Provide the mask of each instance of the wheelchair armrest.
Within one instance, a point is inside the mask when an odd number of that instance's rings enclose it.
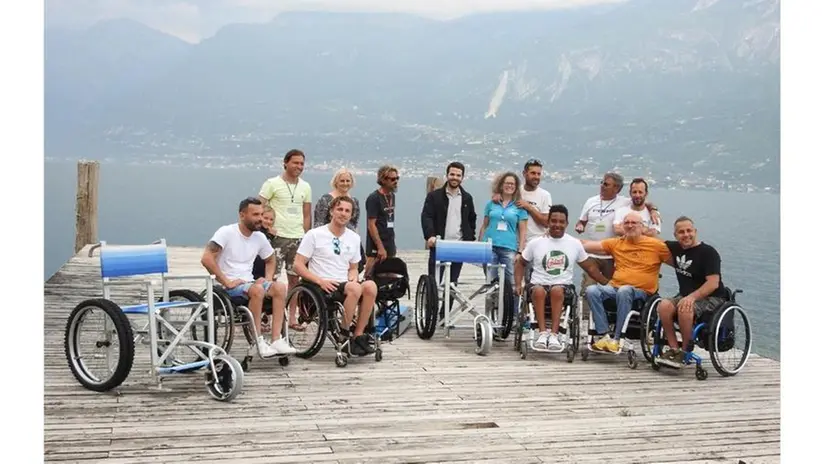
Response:
[[[164,280],[205,280],[203,279],[215,280],[215,275],[207,275],[201,274],[203,275],[186,275],[164,276]]]

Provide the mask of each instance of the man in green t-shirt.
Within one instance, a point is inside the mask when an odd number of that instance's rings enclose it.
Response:
[[[293,270],[293,264],[297,250],[304,233],[311,229],[312,215],[312,197],[309,183],[300,178],[304,168],[305,156],[301,150],[293,149],[286,153],[283,160],[284,171],[281,175],[267,179],[262,186],[258,196],[275,211],[275,220],[274,227],[276,234],[272,242],[272,247],[280,251],[275,276],[280,275],[283,262],[288,278],[289,288],[293,288],[298,282],[298,277]],[[290,329],[302,331],[303,327],[297,325],[295,306],[293,301],[289,313]]]

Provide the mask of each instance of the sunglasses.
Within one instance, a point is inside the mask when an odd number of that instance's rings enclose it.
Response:
[[[340,255],[341,251],[340,244],[340,240],[338,237],[334,237],[332,241],[334,254],[339,255]]]
[[[543,164],[540,160],[536,159],[529,159],[526,164],[526,166],[534,166],[543,167]]]
[[[398,181],[401,178],[398,176],[394,176],[396,177],[385,177],[385,179],[389,181],[394,182]]]

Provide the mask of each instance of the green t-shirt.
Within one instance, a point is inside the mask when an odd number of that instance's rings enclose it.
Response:
[[[299,178],[297,184],[288,184],[280,175],[266,180],[262,186],[259,195],[268,200],[268,204],[275,212],[275,227],[278,237],[293,238],[298,239],[304,236],[304,227],[303,204],[312,202],[310,184]]]

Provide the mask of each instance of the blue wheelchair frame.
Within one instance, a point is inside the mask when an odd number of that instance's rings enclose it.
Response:
[[[134,347],[136,343],[149,344],[151,363],[150,374],[160,390],[165,377],[206,368],[207,390],[214,398],[223,401],[231,401],[242,389],[243,373],[238,362],[214,343],[213,276],[201,275],[168,276],[167,248],[165,240],[161,239],[149,245],[127,246],[112,246],[103,241],[91,247],[88,254],[91,258],[95,249],[100,248],[100,263],[103,299],[84,300],[74,309],[67,323],[65,348],[70,367],[77,380],[88,389],[96,391],[107,391],[120,385],[128,375],[134,359]],[[113,321],[120,346],[126,346],[126,359],[119,359],[114,377],[101,382],[87,371],[78,354],[78,318],[85,314],[83,308],[102,308]],[[201,280],[206,283],[206,301],[169,302],[169,281]],[[147,291],[147,303],[121,306],[112,301],[110,288],[133,286],[141,283]],[[177,328],[159,313],[170,308],[192,308],[191,314],[182,327]],[[207,314],[208,340],[204,341],[184,338],[193,325],[203,324],[204,310]],[[173,352],[179,346],[187,347],[200,359],[192,362],[177,362]],[[163,300],[156,301],[154,286],[159,282],[151,279],[138,280],[134,279],[112,280],[117,278],[145,276],[159,273]],[[135,329],[126,315],[147,315],[148,323],[141,329]],[[107,320],[104,324],[104,339],[97,342],[96,347],[110,346],[112,333]],[[164,329],[175,337],[171,341],[158,338]],[[228,367],[229,371],[219,369],[216,365]],[[107,366],[111,354],[106,351]],[[160,351],[161,343],[168,345]],[[229,374],[231,378],[218,377]]]
[[[726,288],[727,296],[722,303],[711,312],[711,322],[694,320],[694,326],[689,344],[690,350],[684,353],[680,368],[695,365],[695,377],[699,380],[707,380],[708,371],[702,366],[703,359],[693,351],[695,346],[701,341],[701,335],[713,329],[716,314],[721,310],[735,308],[741,308],[736,301],[736,295],[743,292],[740,288],[733,290]],[[657,311],[659,302],[651,307],[652,314],[648,316],[649,319],[656,314],[656,321],[653,328],[653,342],[651,346],[651,365],[654,370],[659,370],[662,365],[674,369],[678,368],[665,362],[660,362],[660,357],[667,342],[664,338],[662,322]],[[745,356],[737,370],[739,371],[745,364],[750,354],[751,348],[751,342],[750,323],[745,313],[742,313],[747,331],[747,348],[745,352]],[[715,364],[715,368],[722,376],[735,375],[737,371],[729,373]],[[678,323],[675,319],[674,325],[675,335],[680,335]],[[713,358],[712,346],[704,347],[709,354]],[[648,330],[643,336],[648,336]]]

